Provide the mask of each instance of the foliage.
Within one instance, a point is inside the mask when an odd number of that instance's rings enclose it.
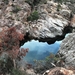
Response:
[[[58,3],[57,7],[57,11],[59,11],[61,7],[62,6]]]
[[[11,75],[26,75],[28,74],[24,73],[21,71],[17,69],[15,69],[13,68],[10,74]]]
[[[12,55],[9,55],[14,58],[17,57],[19,50],[19,41],[23,39],[24,35],[16,31],[15,27],[12,27],[6,30],[2,30],[4,31],[0,32],[0,53],[8,51],[7,52]]]
[[[55,66],[62,66],[62,62],[64,61],[61,58],[59,55],[50,54],[51,55],[45,58],[45,60],[36,60],[34,61],[35,64],[34,64],[34,68],[36,73],[41,73],[41,74],[44,73],[46,70],[55,67]],[[61,61],[59,63],[56,62]],[[52,64],[52,63],[54,63]],[[53,65],[54,64],[54,65]]]
[[[6,73],[8,72],[8,73],[11,72],[12,69],[15,66],[16,63],[13,60],[17,60],[18,59],[18,60],[21,60],[21,58],[23,58],[23,56],[25,56],[28,51],[28,49],[24,49],[22,48],[22,49],[20,49],[19,44],[20,44],[20,41],[24,39],[24,35],[23,34],[16,31],[16,28],[15,27],[12,27],[5,30],[4,28],[0,33],[0,58],[1,60],[0,60],[0,70],[1,70],[1,72]],[[1,59],[1,57],[3,53],[6,53],[8,55],[8,58],[5,58],[5,59]],[[10,58],[10,59],[9,59]]]
[[[13,7],[12,13],[13,12],[14,13],[18,13],[19,10],[20,12],[21,8],[20,7],[16,5],[12,5]]]
[[[6,4],[10,3],[9,2],[9,0],[1,0]]]
[[[47,2],[47,0],[41,0],[40,3],[41,4],[46,4]]]
[[[47,1],[45,0],[25,0],[25,2],[26,2],[30,5],[31,5],[32,10],[34,7],[35,6],[39,4],[39,3],[44,4],[42,3],[47,3]]]
[[[25,48],[21,48],[21,50],[19,50],[17,58],[19,60],[21,60],[25,55],[26,57],[26,53],[28,53],[28,48],[24,49]]]
[[[11,58],[7,58],[7,59],[0,60],[0,73],[5,74],[11,72],[11,71],[13,67],[13,60],[12,62]]]
[[[31,21],[38,20],[39,19],[39,15],[37,11],[34,11],[34,13],[33,11],[27,19],[27,21]]]
[[[25,3],[26,1],[29,5],[33,6],[37,5],[40,1],[41,0],[25,0]]]

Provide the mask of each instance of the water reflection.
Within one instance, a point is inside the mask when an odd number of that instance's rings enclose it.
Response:
[[[61,41],[57,41],[53,44],[50,44],[50,45],[45,42],[45,43],[33,40],[31,41],[26,43],[22,46],[20,47],[23,48],[29,48],[29,52],[27,54],[24,58],[27,62],[32,63],[34,60],[45,59],[46,56],[50,55],[50,53],[56,54],[60,46]]]

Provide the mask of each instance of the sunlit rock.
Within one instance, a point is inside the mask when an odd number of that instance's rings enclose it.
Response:
[[[62,56],[65,58],[65,62],[67,65],[75,67],[75,62],[74,64],[75,60],[75,33],[72,33],[68,35],[62,42],[59,49],[59,53],[64,55]]]

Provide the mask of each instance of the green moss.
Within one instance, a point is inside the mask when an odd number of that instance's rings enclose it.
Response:
[[[31,21],[38,20],[39,19],[39,15],[37,11],[34,11],[34,13],[33,11],[27,19],[27,21]]]
[[[42,4],[46,4],[47,2],[47,0],[41,0],[40,3]]]
[[[57,11],[59,11],[61,9],[61,5],[58,3],[57,7]]]

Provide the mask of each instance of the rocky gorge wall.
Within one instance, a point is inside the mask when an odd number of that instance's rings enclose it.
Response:
[[[27,41],[34,39],[34,40],[38,40],[44,42],[46,42],[50,44],[54,43],[56,40],[60,40],[64,39],[63,40],[60,47],[59,52],[61,54],[63,54],[63,56],[65,59],[66,66],[67,65],[75,67],[75,50],[74,52],[75,48],[75,14],[74,16],[75,10],[75,4],[74,4],[75,2],[72,3],[71,0],[67,0],[69,1],[65,3],[63,3],[59,6],[61,7],[58,12],[57,8],[58,4],[59,3],[57,3],[52,0],[47,0],[47,2],[45,3],[41,3],[40,5],[40,3],[34,6],[33,10],[31,6],[31,5],[24,1],[27,1],[25,0],[7,0],[7,2],[4,0],[0,0],[0,32],[4,29],[9,29],[7,28],[15,27],[19,33],[23,33],[25,36],[24,40],[20,41],[20,45],[21,45]],[[36,11],[37,11],[39,16],[40,17],[36,20],[32,21],[28,21],[27,19],[31,14],[32,12]],[[67,33],[71,33],[65,38],[64,38]],[[47,75],[49,75],[52,73],[50,72],[51,73]],[[52,72],[53,74],[53,71]]]
[[[60,46],[59,51],[58,53],[61,54],[63,54],[63,58],[65,58],[65,61],[66,65],[70,66],[71,67],[75,68],[75,15],[74,15],[71,21],[71,24],[73,28],[72,34],[71,32],[65,39],[64,38]]]
[[[59,49],[59,53],[62,54],[63,54],[63,56],[65,59],[66,66],[67,65],[75,68],[75,33],[70,33],[62,42]]]
[[[24,34],[25,35],[25,39],[21,41],[21,43],[25,43],[26,41],[34,39],[37,40],[44,42],[48,42],[49,44],[53,43],[57,40],[60,40],[64,38],[65,34],[72,31],[72,26],[71,28],[70,21],[71,11],[68,7],[67,5],[63,4],[62,4],[60,9],[59,10],[58,12],[57,9],[57,5],[59,4],[49,0],[44,4],[45,3],[39,4],[38,4],[35,6],[34,7],[33,11],[31,7],[27,2],[26,2],[23,0],[6,0],[9,2],[6,2],[2,0],[0,0],[0,31],[3,31],[1,30],[6,29],[12,27],[16,27],[17,31]],[[37,20],[31,21],[27,21],[28,16],[30,16],[30,14],[34,11],[36,10],[37,11],[39,15],[39,19]]]

